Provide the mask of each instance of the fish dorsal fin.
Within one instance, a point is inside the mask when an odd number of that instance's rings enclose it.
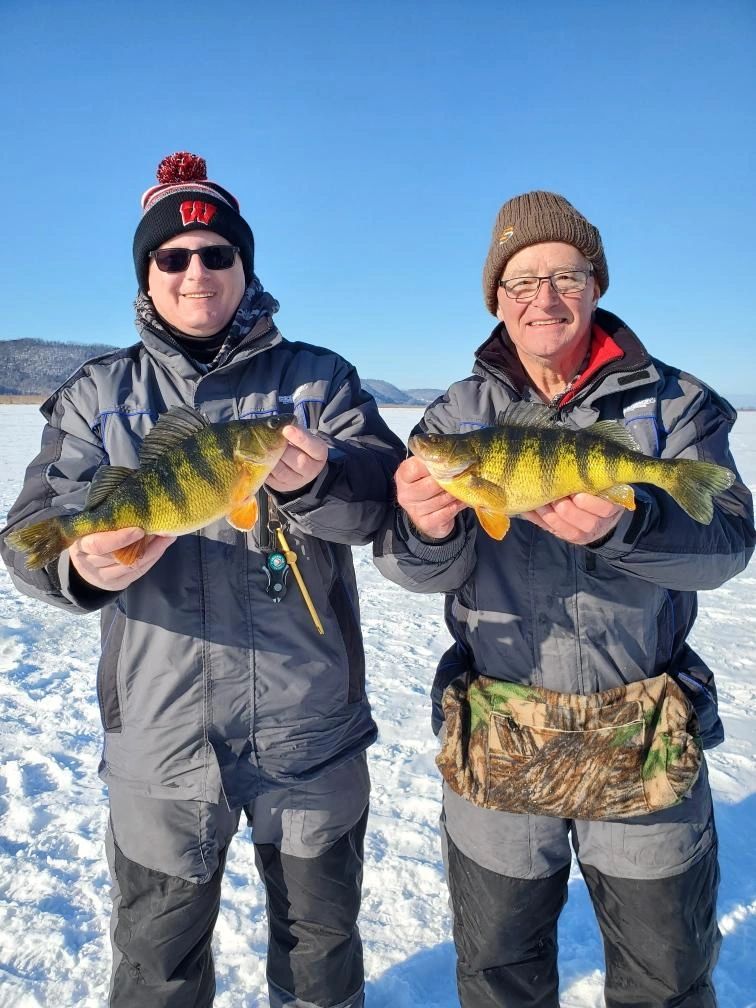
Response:
[[[509,404],[497,414],[495,424],[497,426],[539,427],[553,429],[558,426],[555,419],[554,411],[543,403],[516,401]]]
[[[534,428],[553,429],[559,427],[554,410],[543,403],[517,401],[509,404],[496,415],[496,426],[520,426]],[[642,453],[642,449],[630,431],[622,424],[615,420],[603,420],[593,424],[585,431],[614,442],[629,450]]]
[[[140,466],[152,464],[161,456],[188,438],[198,433],[210,425],[201,413],[189,406],[175,406],[159,416],[155,425],[146,436],[141,445],[139,452],[139,460]]]
[[[127,479],[137,471],[126,467],[118,466],[103,466],[95,472],[88,494],[86,504],[86,509],[93,509],[101,504]]]
[[[642,449],[637,441],[630,431],[622,424],[614,420],[604,420],[595,423],[586,429],[586,433],[590,433],[614,442],[627,449],[640,453],[642,453]]]

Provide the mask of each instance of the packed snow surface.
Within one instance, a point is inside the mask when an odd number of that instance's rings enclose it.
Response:
[[[47,1008],[51,1005],[101,1008],[106,1003],[109,972],[109,881],[102,847],[108,806],[97,772],[101,730],[94,682],[99,643],[98,616],[74,616],[19,595],[3,567],[0,576],[0,1008]],[[369,691],[381,737],[369,752],[373,787],[367,842],[361,929],[365,945],[368,1008],[453,1008],[457,1005],[450,918],[438,837],[440,786],[434,759],[437,747],[429,722],[429,689],[437,659],[448,645],[440,597],[409,594],[384,580],[373,567],[369,548],[355,549],[366,646]],[[700,612],[692,644],[715,669],[727,741],[708,755],[721,848],[720,927],[725,937],[716,976],[721,1008],[756,1006],[756,760],[756,565],[723,587],[700,595]],[[264,1008],[268,1004],[265,981],[266,918],[248,829],[233,841],[226,871],[222,908],[216,931],[217,1008]],[[576,868],[571,876],[569,901],[559,925],[562,1008],[599,1008],[602,1004],[602,946],[584,884]],[[36,406],[0,406],[0,511],[4,516],[18,493],[26,466],[37,451],[42,422]],[[756,412],[742,412],[733,432],[732,449],[746,483],[756,491]],[[382,409],[387,422],[404,440],[422,412],[415,408]]]

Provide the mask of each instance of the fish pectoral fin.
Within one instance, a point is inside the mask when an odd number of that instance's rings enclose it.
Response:
[[[503,539],[507,532],[511,524],[508,516],[500,512],[494,512],[484,508],[479,507],[474,510],[481,525],[488,535],[497,540]]]
[[[237,530],[245,532],[251,531],[254,527],[258,516],[258,506],[256,497],[252,497],[241,504],[232,509],[227,516],[228,523]]]
[[[143,537],[132,544],[113,551],[113,556],[122,564],[126,566],[133,566],[142,556],[145,550],[147,543],[147,538]]]
[[[502,513],[507,513],[508,509],[507,493],[503,487],[476,474],[471,474],[467,479],[466,497],[475,506],[480,506],[497,514]]]
[[[616,484],[596,496],[598,496],[617,504],[631,511],[635,510],[635,497],[634,492],[631,486],[627,484]]]
[[[269,467],[247,461],[241,453],[235,452],[235,459],[238,464],[237,480],[232,495],[232,503],[246,499],[257,493],[273,467]]]

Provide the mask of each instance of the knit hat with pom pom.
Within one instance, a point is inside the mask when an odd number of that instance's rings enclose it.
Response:
[[[239,204],[234,196],[218,184],[207,179],[206,163],[204,159],[188,152],[177,152],[163,159],[157,169],[158,184],[147,190],[142,197],[143,216],[136,230],[133,245],[133,256],[140,290],[147,294],[149,253],[171,238],[188,231],[207,230],[221,235],[231,244],[239,247],[246,280],[248,284],[254,275],[254,238],[251,229],[239,212]]]

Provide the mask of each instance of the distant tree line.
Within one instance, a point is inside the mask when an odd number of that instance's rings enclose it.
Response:
[[[101,344],[88,344],[53,342],[36,339],[20,339],[0,342],[0,395],[20,395],[47,396],[58,387],[87,359],[106,353],[116,348]]]
[[[55,342],[36,339],[0,340],[0,395],[46,397],[56,389],[88,359],[107,353],[117,348],[104,344]],[[362,386],[374,396],[379,405],[423,406],[433,401],[442,391],[435,389],[418,389],[402,390],[391,384],[380,380],[365,379]]]

